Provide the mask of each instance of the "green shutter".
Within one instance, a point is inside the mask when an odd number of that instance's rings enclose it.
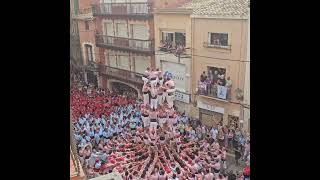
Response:
[[[74,0],[74,11],[75,15],[78,15],[79,8],[79,4],[78,0]]]

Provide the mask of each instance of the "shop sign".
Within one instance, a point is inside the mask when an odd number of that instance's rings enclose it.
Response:
[[[211,111],[220,113],[224,114],[224,108],[211,105],[205,103],[200,101],[197,102],[197,107],[203,109],[205,109]]]
[[[175,94],[175,100],[176,100],[186,103],[190,103],[190,95],[188,94],[182,93],[184,92],[176,91]]]
[[[176,63],[172,62],[165,61],[161,61],[161,65],[163,73],[167,72],[166,71],[171,74],[171,77],[175,84],[175,88],[180,91],[185,91],[186,85],[186,77],[185,79],[186,73],[186,66],[183,64]]]

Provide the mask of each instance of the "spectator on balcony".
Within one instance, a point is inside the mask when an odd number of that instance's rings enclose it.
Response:
[[[232,82],[229,76],[226,81],[226,85],[225,85],[227,89],[227,99],[230,99],[230,95],[232,86]]]
[[[216,69],[212,75],[213,82],[216,83],[218,79],[218,72]]]
[[[184,49],[184,45],[183,47],[182,43],[177,43],[175,51],[175,55],[179,55],[178,56],[183,53]]]
[[[210,79],[210,78],[207,77],[205,81],[206,93],[207,96],[209,92],[210,94],[211,92],[211,83],[212,83]]]
[[[219,81],[219,78],[217,81],[213,83],[213,96],[216,97],[218,92],[218,87],[219,83],[218,85]]]
[[[221,86],[225,86],[226,84],[225,75],[221,73],[222,74],[218,75],[218,79],[219,83],[217,83]]]
[[[167,50],[167,51],[172,52],[170,51],[174,50],[172,43],[172,42],[167,41],[167,46],[166,44]]]
[[[162,42],[164,41],[162,39],[160,42],[160,51],[166,51],[166,44]]]
[[[200,77],[200,81],[202,82],[206,82],[204,81],[208,78],[207,77],[205,73],[205,71],[204,70]]]
[[[208,73],[208,78],[206,79],[209,79],[210,83],[209,85],[208,83],[208,91],[211,95],[212,91],[214,82],[213,79],[213,74],[212,70],[209,70]]]

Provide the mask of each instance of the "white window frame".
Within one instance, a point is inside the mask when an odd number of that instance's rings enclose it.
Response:
[[[124,38],[128,38],[128,27],[127,29],[128,24],[126,23],[119,22],[115,22],[115,35],[116,37]],[[126,34],[124,37],[123,36],[119,36],[119,32],[118,25],[121,24],[125,25],[125,29],[124,27]]]
[[[103,31],[103,35],[108,35],[107,32],[108,31],[109,31],[106,26],[106,24],[112,24],[112,25],[113,29],[112,27],[113,32],[112,30],[112,36],[114,36],[115,32],[114,25],[112,21],[108,20],[104,20],[102,21]]]
[[[219,48],[230,49],[231,45],[229,44],[231,44],[230,39],[231,39],[230,37],[230,33],[226,32],[208,32],[208,47],[215,47]],[[228,45],[226,46],[221,45],[217,45],[211,44],[211,34],[214,34],[212,33],[219,34],[227,34],[228,36]]]
[[[85,45],[91,45],[92,49],[92,54],[93,60],[91,61],[96,62],[95,55],[95,47],[93,43],[89,42],[84,42],[82,45],[83,52],[82,50],[83,58],[84,62],[85,60],[84,64],[90,63],[86,61],[88,60],[86,59],[88,59],[86,53],[86,49]]]

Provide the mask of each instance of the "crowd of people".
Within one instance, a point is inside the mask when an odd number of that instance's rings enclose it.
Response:
[[[175,54],[180,54],[185,51],[186,48],[185,47],[184,43],[176,43],[174,46],[173,43],[169,41],[165,41],[165,42],[161,40],[160,43],[160,51],[169,52]]]
[[[199,93],[202,94],[206,95],[210,95],[214,97],[217,97],[218,90],[218,86],[223,86],[227,88],[226,94],[226,99],[230,99],[230,96],[232,84],[230,77],[225,78],[225,73],[224,71],[212,70],[210,69],[208,72],[208,76],[204,70],[200,77],[199,88]]]
[[[86,86],[72,89],[71,96],[71,107],[74,121],[75,137],[81,162],[86,167],[89,178],[113,172],[121,173],[124,180],[137,179],[147,179],[156,180],[175,179],[179,180],[186,179],[194,180],[199,179],[209,180],[243,179],[250,177],[250,145],[249,136],[242,132],[235,126],[225,127],[220,124],[217,128],[208,128],[187,117],[184,113],[176,112],[173,106],[175,88],[170,73],[163,73],[157,69],[148,68],[145,72],[143,78],[143,101],[122,96],[106,89],[92,88]],[[227,148],[232,148],[239,152],[239,156],[248,163],[246,169],[236,177],[226,171],[228,166],[227,157]]]

